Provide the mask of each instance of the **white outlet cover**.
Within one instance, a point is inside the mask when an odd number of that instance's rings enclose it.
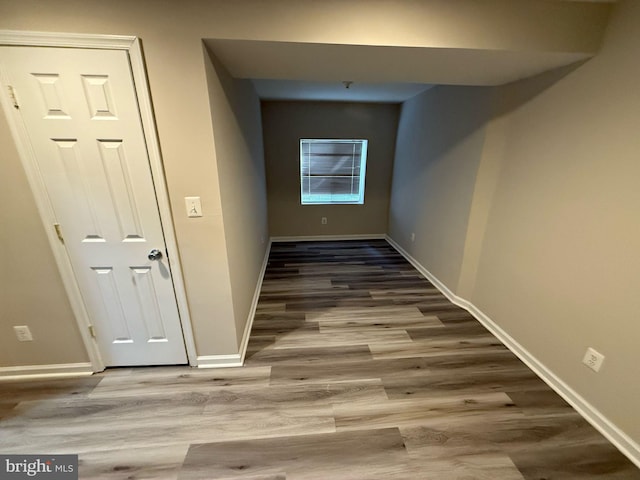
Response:
[[[589,346],[584,356],[582,361],[584,365],[596,372],[600,370],[604,361],[605,356]]]
[[[18,340],[22,342],[30,341],[34,341],[32,335],[28,326],[14,326],[14,331]]]

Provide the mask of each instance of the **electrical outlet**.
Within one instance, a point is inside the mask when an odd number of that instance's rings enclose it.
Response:
[[[414,242],[415,240],[415,233],[411,233],[410,238],[411,238],[411,242]]]
[[[322,217],[321,219],[321,223],[322,225],[326,225],[327,223],[327,217]]]
[[[33,339],[32,335],[28,326],[14,326],[14,331],[19,342],[33,341]]]
[[[582,361],[584,365],[585,365],[594,371],[598,373],[601,368],[605,357],[600,353],[593,349],[594,348],[589,347],[586,352]]]

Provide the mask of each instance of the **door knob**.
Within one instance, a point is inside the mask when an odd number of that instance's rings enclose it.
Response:
[[[162,253],[161,251],[157,249],[154,249],[150,251],[148,255],[148,259],[153,261],[154,260],[158,260],[162,257]]]

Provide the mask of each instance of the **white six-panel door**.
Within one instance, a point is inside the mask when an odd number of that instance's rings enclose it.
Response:
[[[181,364],[187,362],[182,332],[148,158],[128,57],[125,51],[35,47],[0,47],[0,66],[7,78],[30,140],[31,147],[51,204],[84,302],[94,327],[101,356],[106,366]],[[163,255],[154,261],[147,257],[155,248]]]

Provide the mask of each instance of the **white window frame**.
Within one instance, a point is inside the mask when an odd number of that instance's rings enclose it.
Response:
[[[299,161],[300,169],[300,201],[302,205],[343,205],[347,204],[360,205],[364,203],[367,151],[368,151],[368,139],[320,139],[304,138],[300,140],[300,157]],[[355,147],[356,143],[361,145],[359,176],[359,180],[357,184],[357,198],[351,200],[339,199],[333,200],[321,199],[313,200],[308,198],[313,193],[310,191],[305,192],[305,179],[313,177],[311,170],[311,162],[309,162],[308,171],[304,172],[304,161],[305,155],[310,155],[311,146],[315,143],[321,144],[334,143],[352,143]],[[352,159],[352,173],[354,169],[355,154]],[[354,187],[353,182],[354,177],[352,174],[352,188]],[[308,182],[309,188],[312,182]]]

